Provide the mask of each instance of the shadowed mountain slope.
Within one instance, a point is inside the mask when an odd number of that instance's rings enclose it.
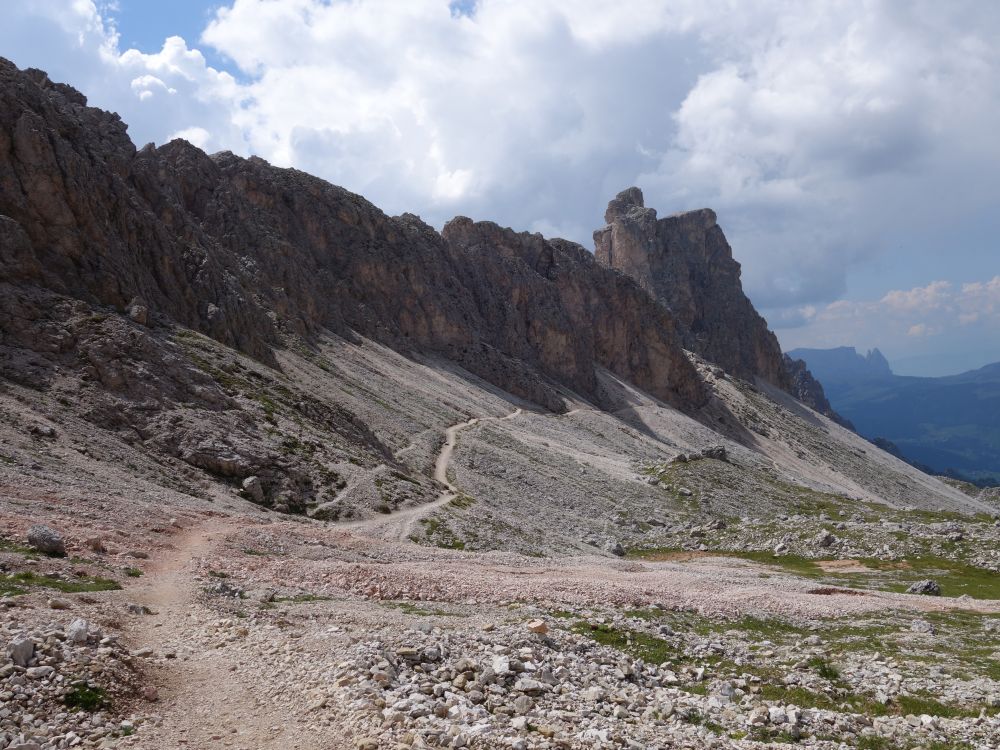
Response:
[[[880,452],[865,453],[853,437],[778,389],[794,390],[775,340],[739,288],[739,268],[710,211],[657,221],[633,194],[624,214],[610,210],[606,242],[646,237],[679,250],[670,273],[621,273],[604,250],[596,257],[577,245],[458,217],[439,233],[412,214],[389,218],[365,199],[303,173],[224,153],[209,156],[183,141],[135,150],[118,116],[87,107],[84,96],[38,72],[0,62],[0,414],[10,450],[6,460],[25,477],[57,479],[72,487],[124,474],[197,497],[233,495],[270,508],[337,521],[422,507],[464,516],[453,523],[455,539],[471,548],[515,547],[527,551],[566,552],[639,514],[733,513],[751,503],[762,512],[777,512],[798,497],[790,486],[858,501],[978,510],[981,504]],[[681,452],[704,453],[727,465],[691,478],[699,497],[697,508],[644,473]],[[443,486],[436,463],[444,434],[450,435],[456,481]],[[445,492],[454,488],[476,495],[456,509]]]

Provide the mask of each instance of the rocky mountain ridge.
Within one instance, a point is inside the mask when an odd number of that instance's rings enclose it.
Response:
[[[797,740],[817,750],[851,747],[995,747],[1000,730],[999,638],[1000,498],[928,477],[810,407],[824,398],[802,363],[789,362],[741,292],[738,269],[709,211],[652,225],[647,261],[665,274],[616,270],[578,245],[458,217],[437,232],[412,214],[389,218],[365,200],[308,175],[225,153],[208,156],[183,141],[135,150],[116,116],[86,107],[83,96],[41,74],[0,63],[0,649],[0,749],[217,747],[442,748],[763,748]],[[631,189],[627,213],[649,220]]]
[[[684,346],[740,378],[762,378],[786,391],[819,412],[845,425],[826,399],[823,388],[801,361],[783,356],[777,339],[744,293],[740,279],[741,270],[712,210],[702,209],[675,214],[658,219],[656,210],[646,207],[641,189],[632,187],[619,193],[609,204],[605,216],[606,226],[593,234],[598,262],[627,274],[676,316]]]
[[[439,357],[528,403],[559,414],[581,399],[597,408],[617,410],[623,397],[608,374],[740,441],[753,440],[685,349],[743,379],[760,379],[792,393],[823,414],[833,415],[818,382],[783,358],[776,339],[741,290],[740,270],[712,211],[705,209],[658,220],[636,187],[624,191],[609,203],[605,228],[595,232],[596,256],[578,245],[457,217],[440,234],[413,214],[389,218],[366,200],[309,175],[225,152],[209,156],[182,140],[136,150],[118,116],[89,107],[81,93],[5,61],[0,64],[0,272],[0,310],[3,314],[0,371],[8,380],[48,389],[75,371],[84,395],[67,386],[86,420],[228,482],[248,483],[250,498],[294,511],[330,503],[352,462],[394,465],[390,446],[369,427],[363,405],[290,390],[280,353],[292,351],[318,362],[323,337],[377,341],[406,356]],[[305,457],[287,446],[300,440],[271,425],[280,406],[294,410],[289,427],[305,418],[317,428],[318,453]],[[262,364],[210,363],[213,348],[184,331],[198,332]],[[394,471],[414,479],[414,490],[395,493],[406,501],[430,489],[399,464]]]
[[[704,403],[704,392],[681,350],[670,315],[655,309],[638,289],[607,276],[570,242],[547,246],[548,266],[531,267],[546,260],[483,254],[481,260],[507,264],[506,272],[479,277],[497,268],[464,264],[463,252],[413,215],[389,217],[358,196],[297,171],[277,169],[256,158],[242,159],[226,152],[210,157],[182,140],[135,151],[118,116],[87,107],[83,96],[67,87],[53,84],[39,71],[20,72],[8,62],[0,69],[3,115],[0,145],[4,254],[2,270],[9,283],[28,284],[126,311],[135,299],[152,313],[192,328],[269,363],[284,333],[308,339],[319,329],[370,336],[401,348],[436,351],[510,391],[551,409],[562,408],[554,383],[596,399],[594,363],[605,366],[671,403],[696,407]],[[553,295],[545,273],[561,274],[570,264],[597,284],[615,288],[613,306],[597,318]],[[590,341],[589,330],[595,321],[618,321],[616,351]],[[634,325],[642,309],[654,325]],[[504,308],[504,326],[492,318],[498,306]]]

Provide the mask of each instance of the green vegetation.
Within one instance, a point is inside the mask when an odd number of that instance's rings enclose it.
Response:
[[[893,746],[887,738],[876,735],[860,736],[856,741],[856,746],[857,750],[890,750]]]
[[[667,661],[669,657],[676,655],[674,647],[666,641],[641,632],[628,630],[618,630],[606,624],[591,624],[585,621],[579,621],[572,626],[572,631],[589,637],[603,645],[611,647],[653,664],[659,664]]]
[[[37,559],[38,554],[37,551],[30,547],[21,544],[14,541],[0,538],[0,552],[14,553]]]
[[[840,672],[824,658],[816,656],[809,659],[808,664],[820,677],[831,681],[839,679]]]
[[[476,503],[475,499],[464,494],[459,494],[449,502],[450,506],[461,509],[469,508]]]
[[[400,601],[396,602],[392,601],[384,601],[380,603],[385,606],[397,609],[406,614],[418,616],[460,616],[462,615],[437,608],[432,609],[421,607],[414,603],[410,602]]]
[[[275,597],[272,602],[279,603],[305,603],[321,601],[327,601],[331,600],[331,597],[323,595],[319,595],[310,593],[302,593],[287,597]]]
[[[136,578],[143,576],[143,571],[141,569],[134,567],[129,567],[124,570],[125,575],[129,577]]]
[[[833,559],[814,559],[792,554],[776,555],[768,551],[732,551],[721,550],[710,553],[722,557],[733,557],[779,568],[788,573],[838,586],[855,588],[904,592],[914,582],[930,578],[938,581],[945,596],[959,596],[965,594],[978,599],[1000,599],[1000,575],[993,571],[974,566],[966,562],[932,555],[913,557],[898,561],[888,561],[872,558],[862,558],[857,561],[869,570],[865,572],[847,572],[824,571],[820,564]],[[630,556],[650,560],[664,559],[677,552],[675,548],[654,548],[630,551]]]
[[[71,709],[93,712],[105,707],[108,703],[105,691],[99,687],[92,686],[85,682],[79,682],[74,684],[64,698],[65,705]]]
[[[121,589],[120,584],[113,580],[97,577],[84,576],[69,580],[51,577],[28,571],[0,576],[0,594],[17,595],[26,593],[30,588],[49,588],[65,593],[95,592]]]
[[[424,527],[426,540],[441,548],[457,550],[464,550],[466,546],[465,542],[456,535],[444,520],[437,518],[424,518],[418,522]],[[415,538],[414,541],[421,542],[420,538]]]

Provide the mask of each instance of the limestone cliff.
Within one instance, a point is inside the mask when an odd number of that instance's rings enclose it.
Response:
[[[737,376],[748,379],[757,376],[788,390],[791,380],[784,367],[779,342],[743,292],[740,277],[741,270],[712,210],[704,209],[658,218],[655,209],[645,207],[641,190],[633,187],[619,193],[610,203],[605,216],[606,226],[594,233],[597,260],[602,264],[630,276],[674,314],[685,346]]]
[[[138,308],[149,325],[184,325],[273,365],[275,352],[292,336],[308,343],[319,330],[374,338],[405,352],[428,352],[447,357],[499,387],[553,410],[562,409],[561,387],[599,403],[595,367],[605,367],[682,409],[698,408],[706,399],[703,383],[683,355],[671,314],[651,303],[631,281],[610,275],[579,248],[457,221],[444,237],[412,215],[389,217],[361,197],[296,170],[276,168],[257,158],[244,159],[225,152],[210,156],[184,141],[135,149],[119,116],[86,106],[86,98],[68,86],[52,83],[42,71],[19,71],[12,63],[0,60],[0,277],[6,284],[39,289],[124,313]]]

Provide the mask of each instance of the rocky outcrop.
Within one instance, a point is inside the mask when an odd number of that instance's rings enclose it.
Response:
[[[733,259],[731,249],[711,209],[701,209],[658,219],[655,209],[645,207],[641,190],[633,187],[619,193],[610,203],[605,216],[606,226],[594,233],[597,260],[602,264],[628,275],[673,313],[685,347],[742,378],[760,377],[787,390],[791,387],[777,339],[742,291],[740,265]]]
[[[276,364],[273,353],[289,335],[307,341],[320,330],[374,338],[402,351],[440,354],[500,387],[555,411],[564,408],[560,388],[600,401],[595,368],[601,365],[680,408],[695,408],[706,398],[695,370],[684,360],[671,315],[648,300],[633,282],[607,273],[580,248],[479,226],[473,232],[467,219],[454,221],[447,240],[415,216],[388,217],[361,197],[306,174],[225,153],[209,156],[182,140],[135,150],[118,116],[88,107],[82,94],[49,80],[42,71],[20,71],[7,61],[0,62],[0,237],[4,241],[0,273],[13,286],[30,286],[90,304],[110,307],[145,327],[176,323],[196,330],[267,363]],[[97,377],[121,388],[124,375],[99,364]]]
[[[854,425],[836,412],[828,401],[821,383],[813,377],[804,360],[793,358],[786,354],[783,358],[784,366],[790,381],[790,393],[800,401],[816,411],[830,418],[850,430],[855,430]]]
[[[463,269],[462,281],[475,291],[478,308],[508,340],[496,342],[508,349],[520,346],[523,359],[539,362],[544,371],[553,372],[563,368],[580,376],[569,383],[580,393],[599,393],[593,363],[599,364],[663,400],[689,408],[704,405],[707,396],[697,372],[678,345],[679,338],[672,316],[632,281],[597,264],[592,254],[577,244],[563,240],[545,240],[540,234],[518,233],[489,222],[476,222],[461,216],[446,224],[442,233],[457,268]]]
[[[2,60],[0,74],[0,277],[14,285],[30,285],[94,305],[108,306],[146,326],[178,323],[274,365],[273,351],[290,335],[305,339],[324,329],[349,337],[362,333],[401,350],[439,353],[502,388],[554,410],[562,409],[561,387],[599,401],[594,366],[604,366],[680,407],[695,407],[704,399],[695,371],[684,361],[670,314],[650,304],[632,282],[611,277],[580,250],[526,238],[494,245],[481,227],[474,243],[454,224],[450,243],[415,216],[388,217],[361,197],[306,174],[225,153],[209,156],[182,140],[135,150],[119,117],[87,106],[83,95],[35,70],[22,71]],[[634,310],[649,310],[656,324],[649,327]],[[543,296],[556,286],[561,291],[555,300]]]

